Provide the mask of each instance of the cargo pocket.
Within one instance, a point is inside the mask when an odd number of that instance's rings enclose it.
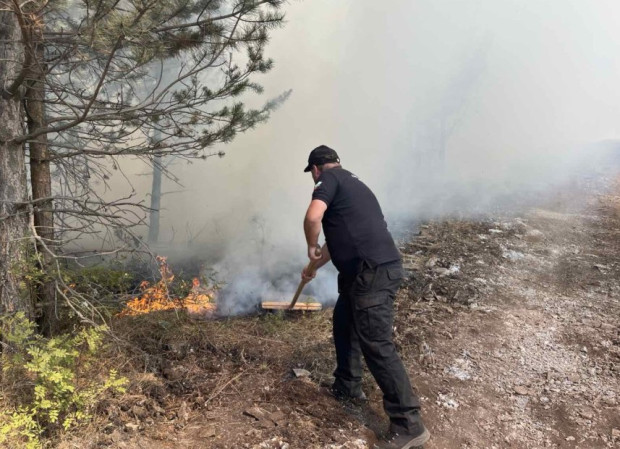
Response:
[[[389,295],[381,293],[372,295],[357,297],[355,299],[355,313],[359,332],[361,337],[373,341],[391,339],[393,318],[392,299]]]
[[[366,268],[359,273],[356,277],[353,283],[352,288],[352,293],[354,296],[358,296],[366,294],[371,292],[375,284],[376,272],[370,268]]]

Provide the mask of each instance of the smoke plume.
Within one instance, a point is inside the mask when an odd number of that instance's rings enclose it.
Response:
[[[453,0],[393,0],[388,4],[369,0],[290,2],[285,28],[275,32],[268,50],[277,67],[262,79],[266,96],[275,96],[291,88],[294,93],[268,123],[215,150],[225,150],[226,157],[199,163],[174,162],[170,168],[181,181],[182,189],[170,183],[163,190],[178,191],[163,197],[161,246],[183,254],[201,254],[227,283],[224,303],[232,313],[250,311],[261,299],[290,300],[299,280],[299,272],[307,260],[301,221],[312,193],[312,179],[302,171],[310,150],[323,143],[338,150],[344,167],[354,172],[375,192],[390,224],[456,213],[473,215],[563,186],[572,179],[597,168],[602,150],[593,142],[618,139],[620,52],[620,35],[615,18],[620,14],[620,3],[613,1],[552,0],[541,2],[514,0],[482,0],[471,3]],[[336,298],[335,273],[327,269],[307,290],[321,302],[330,303]],[[136,180],[133,187],[147,195],[151,180],[145,176]],[[136,164],[124,168],[131,173],[141,173],[147,169]]]

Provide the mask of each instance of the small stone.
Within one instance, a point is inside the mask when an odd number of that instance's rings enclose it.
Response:
[[[567,441],[575,441],[575,437],[571,436],[569,436],[564,439]]]
[[[184,367],[181,366],[177,367],[168,367],[162,370],[164,377],[173,382],[178,381],[180,381],[184,379],[186,375]]]
[[[439,260],[439,258],[435,256],[433,256],[428,259],[428,260],[425,264],[425,265],[427,268],[431,268],[435,267],[435,266]]]
[[[131,410],[135,417],[142,420],[148,416],[148,414],[147,410],[143,407],[138,405],[134,405],[131,409]]]
[[[244,414],[253,418],[257,420],[259,420],[267,418],[267,412],[264,410],[258,407],[251,407],[251,408],[244,410],[243,414]]]
[[[293,374],[294,372],[295,377],[299,378],[306,377],[310,377],[311,375],[311,373],[307,370],[298,368],[294,368],[296,369],[293,369]]]
[[[581,380],[581,376],[579,374],[573,373],[574,374],[569,374],[566,379],[572,383],[577,383]]]
[[[163,415],[165,414],[165,410],[157,404],[153,404],[152,406],[153,412],[159,415]]]
[[[200,437],[203,438],[211,438],[216,436],[217,434],[215,427],[211,426],[206,426],[200,433]]]
[[[449,275],[452,273],[450,269],[445,268],[441,267],[436,267],[434,268],[433,269],[433,273],[434,273],[439,277],[444,277]]]
[[[138,431],[139,427],[139,425],[134,423],[126,423],[125,426],[125,430],[130,433],[134,433]]]
[[[286,414],[281,411],[277,411],[275,412],[274,412],[269,415],[269,419],[274,422],[277,426],[281,427],[285,427],[287,424]]]
[[[530,390],[527,387],[523,386],[516,386],[515,388],[514,386],[514,391],[516,394],[525,396],[530,394]]]

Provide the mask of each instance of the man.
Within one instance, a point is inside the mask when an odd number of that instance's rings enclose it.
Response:
[[[315,270],[302,270],[302,279],[309,281],[315,277],[316,270],[331,260],[339,272],[338,281],[339,296],[333,313],[333,335],[336,349],[337,363],[332,391],[338,398],[366,400],[361,388],[363,355],[367,365],[382,391],[384,408],[390,419],[390,438],[379,447],[405,449],[423,445],[431,437],[420,418],[420,403],[412,390],[408,375],[396,351],[392,338],[393,316],[393,300],[403,278],[403,270],[399,252],[389,232],[377,199],[368,187],[353,174],[341,167],[337,152],[323,144],[311,152],[304,172],[311,172],[315,184],[312,199],[304,220],[304,227],[309,259],[314,262]],[[318,243],[321,226],[325,235],[326,244],[321,250]]]

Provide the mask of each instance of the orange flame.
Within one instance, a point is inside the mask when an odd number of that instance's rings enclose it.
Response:
[[[212,315],[216,308],[215,298],[217,293],[213,290],[202,286],[198,278],[192,279],[192,286],[191,290],[187,296],[183,298],[172,298],[169,292],[169,284],[174,280],[174,275],[170,269],[166,262],[166,258],[162,256],[157,257],[161,279],[152,286],[148,281],[142,281],[140,285],[141,295],[128,301],[124,310],[119,313],[119,316],[133,316],[158,311],[183,309],[192,314]]]

